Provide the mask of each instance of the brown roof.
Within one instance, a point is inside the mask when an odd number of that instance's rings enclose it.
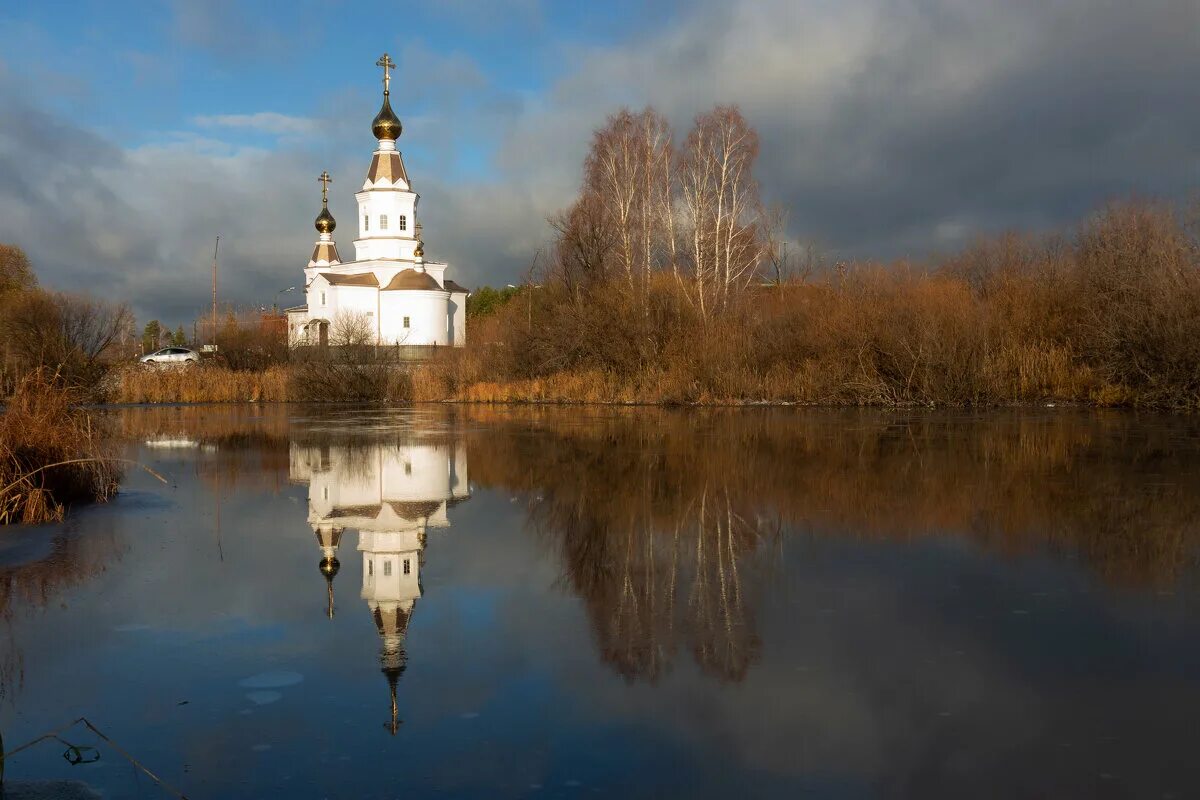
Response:
[[[441,286],[437,282],[429,273],[416,271],[410,268],[400,272],[384,287],[384,291],[391,290],[441,290]]]
[[[358,273],[349,275],[332,273],[318,273],[332,285],[341,285],[371,287],[378,287],[379,283],[374,273]]]
[[[333,242],[318,242],[315,246],[311,259],[314,262],[321,261],[325,261],[329,263],[340,263],[340,257],[337,251],[336,246]]]
[[[471,293],[468,289],[451,280],[444,280],[444,288],[448,291],[454,293]]]
[[[434,501],[417,502],[413,501],[389,501],[388,504],[396,515],[408,521],[417,521],[424,517],[428,517],[437,511],[440,506],[440,502]]]
[[[357,505],[359,506],[338,507],[334,508],[327,516],[327,518],[363,517],[373,518],[377,518],[382,509],[382,505]]]
[[[395,151],[375,153],[367,177],[368,182],[374,183],[385,178],[394,184],[398,179],[408,183],[408,177],[400,153]]]

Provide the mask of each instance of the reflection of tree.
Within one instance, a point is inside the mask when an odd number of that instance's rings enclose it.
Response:
[[[764,545],[779,532],[905,541],[926,537],[959,536],[1004,555],[1059,551],[1085,564],[1104,580],[1117,584],[1170,585],[1200,549],[1200,422],[1184,417],[1144,420],[1127,414],[998,412],[975,415],[911,412],[782,410],[588,411],[577,409],[470,410],[469,457],[475,481],[526,495],[531,526],[563,560],[565,585],[584,600],[602,658],[627,679],[655,680],[669,669],[678,648],[688,648],[702,669],[727,681],[742,678],[762,647],[752,622],[758,575],[746,576],[775,549]]]
[[[542,442],[534,464],[517,464],[543,495],[530,505],[530,522],[543,539],[562,554],[565,584],[584,600],[602,659],[627,680],[645,679],[653,683],[669,670],[680,646],[688,648],[700,668],[721,680],[740,681],[761,652],[751,602],[742,579],[743,562],[757,556],[764,535],[754,517],[738,508],[731,493],[712,485],[683,483],[660,454],[601,437],[598,449],[575,439],[548,439]]]

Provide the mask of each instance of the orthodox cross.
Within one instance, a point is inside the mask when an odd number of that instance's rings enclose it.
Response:
[[[323,185],[322,194],[323,204],[327,205],[327,196],[328,186],[333,180],[327,171],[323,171],[317,180]]]
[[[385,96],[389,94],[389,86],[390,82],[389,69],[397,67],[386,51],[376,63],[376,66],[382,67],[384,71],[384,75],[383,79]]]

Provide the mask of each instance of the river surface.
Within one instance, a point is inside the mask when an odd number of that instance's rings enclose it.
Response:
[[[0,531],[0,733],[9,749],[83,715],[148,769],[191,798],[624,797],[1184,798],[1200,796],[1200,419],[1054,410],[977,414],[786,410],[510,409],[428,407],[391,411],[272,406],[124,408],[105,413],[129,455],[167,480],[132,466],[114,503],[72,511],[65,525]],[[75,779],[107,798],[172,797],[92,733],[77,726],[8,760],[8,781]],[[63,742],[98,747],[95,764],[68,765]]]

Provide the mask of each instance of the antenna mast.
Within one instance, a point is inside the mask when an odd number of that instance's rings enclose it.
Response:
[[[220,236],[218,235],[215,242],[212,264],[212,320],[210,332],[210,343],[215,347],[216,343],[215,339],[217,320],[217,284],[218,254]]]

